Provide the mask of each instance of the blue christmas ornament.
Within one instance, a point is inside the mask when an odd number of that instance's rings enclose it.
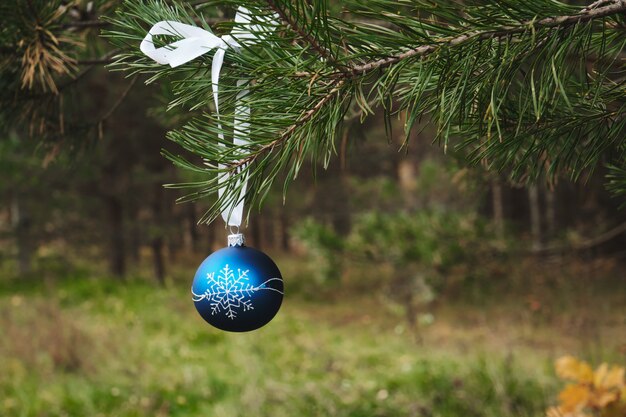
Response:
[[[268,323],[279,310],[283,295],[283,282],[280,272],[272,260],[262,252],[243,246],[243,236],[238,233],[229,236],[229,246],[210,255],[201,265],[196,273],[192,287],[193,300],[199,313],[208,323],[223,330],[240,332],[254,330]],[[239,7],[235,16],[237,41],[228,34],[221,38],[199,27],[169,20],[160,21],[153,25],[140,44],[141,51],[157,63],[174,67],[184,64],[214,49],[214,59],[211,68],[211,76],[217,126],[220,131],[218,88],[221,69],[227,49],[240,51],[246,42],[250,45],[263,38],[254,19],[264,22],[264,33],[279,25],[273,18],[258,16],[254,18],[246,7]],[[218,193],[223,218],[227,225],[238,228],[241,224],[248,176],[241,174],[248,163],[242,159],[236,170],[226,170],[219,160],[217,180],[219,186]],[[243,147],[250,142],[250,108],[245,99],[249,87],[247,79],[241,79],[236,84],[243,89],[235,98],[235,116],[233,122],[233,142],[236,147]],[[172,34],[173,31],[182,38],[171,44],[158,47],[153,40],[153,36]],[[239,191],[231,193],[229,185],[231,180],[238,184]],[[220,146],[226,146],[221,134]],[[235,179],[230,176],[239,173]]]
[[[243,234],[229,235],[229,246],[213,253],[202,262],[195,275],[191,290],[195,307],[204,320],[213,326],[222,330],[236,332],[244,332],[258,329],[271,321],[280,308],[283,297],[283,281],[280,271],[271,258],[262,252],[244,245]]]

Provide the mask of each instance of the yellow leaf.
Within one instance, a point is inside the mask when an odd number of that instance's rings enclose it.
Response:
[[[593,382],[594,378],[594,374],[592,368],[585,362],[579,360],[571,356],[565,356],[558,359],[555,364],[555,369],[558,376],[563,379],[568,379],[578,381],[578,382],[589,383]]]
[[[598,387],[602,386],[602,382],[603,382],[608,372],[608,366],[606,363],[602,363],[596,370],[594,373],[594,378],[593,380],[594,386]]]
[[[604,374],[603,378],[599,380],[596,371],[596,386],[606,388],[604,389],[617,388],[624,387],[624,382],[625,370],[623,367],[615,366],[615,365],[611,367],[610,372],[608,369]]]
[[[546,413],[546,417],[564,417],[564,415],[560,410],[559,408],[555,407],[550,407],[547,411]]]
[[[597,393],[592,400],[590,405],[595,406],[601,409],[607,407],[611,403],[617,400],[619,396],[617,392],[613,392],[605,391],[606,392]]]
[[[587,387],[577,384],[568,384],[565,388],[559,395],[560,405],[560,409],[565,413],[573,413],[582,410],[586,406],[589,399],[589,391]]]

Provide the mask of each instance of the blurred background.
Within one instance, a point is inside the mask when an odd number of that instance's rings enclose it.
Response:
[[[5,416],[370,416],[539,416],[556,403],[563,384],[553,362],[569,354],[587,360],[594,368],[604,362],[623,365],[626,361],[626,211],[606,192],[603,169],[587,173],[576,183],[565,180],[534,185],[511,184],[495,174],[463,164],[463,155],[436,146],[433,130],[425,120],[403,149],[402,114],[393,120],[391,133],[386,135],[383,117],[346,116],[344,132],[328,170],[313,164],[284,194],[278,186],[260,208],[254,208],[244,232],[249,244],[272,255],[286,279],[282,310],[268,326],[248,334],[230,334],[208,327],[197,314],[188,291],[196,268],[209,253],[226,245],[227,232],[221,220],[205,226],[196,223],[212,201],[175,204],[184,193],[162,185],[195,179],[160,156],[162,149],[181,152],[164,138],[166,131],[181,124],[189,115],[163,112],[171,93],[165,84],[149,86],[105,69],[115,51],[97,34],[106,23],[96,19],[112,11],[116,2],[71,2],[62,18],[68,34],[81,45],[67,73],[52,71],[56,93],[44,82],[23,88],[23,62],[2,60],[3,110],[0,144],[0,415]],[[31,16],[44,17],[44,6]]]

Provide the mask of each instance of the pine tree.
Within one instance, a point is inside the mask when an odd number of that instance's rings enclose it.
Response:
[[[120,2],[113,0],[7,0],[0,3],[0,132],[12,131],[23,137],[35,137],[47,145],[55,144],[77,138],[82,140],[89,134],[101,134],[102,123],[110,113],[105,111],[101,120],[85,121],[84,103],[89,100],[89,91],[77,91],[81,83],[97,65],[108,62],[109,58],[116,52],[98,36],[99,30],[107,23],[97,19],[111,12]],[[48,158],[53,158],[59,151],[58,147],[50,146],[51,152]]]

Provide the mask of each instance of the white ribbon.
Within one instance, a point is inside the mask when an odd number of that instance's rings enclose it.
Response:
[[[174,21],[160,21],[152,27],[141,43],[140,48],[143,53],[160,64],[167,64],[174,68],[190,61],[216,48],[212,63],[211,72],[212,90],[219,130],[222,131],[219,112],[219,78],[225,55],[228,48],[239,51],[242,45],[238,41],[251,45],[261,38],[264,26],[251,24],[250,13],[245,7],[239,7],[235,17],[237,25],[229,35],[219,37],[210,32],[195,26],[189,25]],[[250,92],[245,87],[237,94],[235,103],[233,144],[239,147],[248,143],[250,107],[242,103],[242,99]],[[244,199],[247,183],[247,177],[237,182],[237,187],[243,182],[240,194],[237,199],[222,206],[222,217],[229,226],[240,226],[242,221]],[[163,47],[156,48],[152,40],[152,35],[167,35],[178,36],[184,38]],[[225,191],[224,184],[228,177],[228,172],[223,172],[218,175],[219,190],[218,194],[220,199]],[[239,80],[237,84],[238,89],[246,85],[247,80]],[[223,147],[224,136],[220,133],[219,138]],[[218,169],[226,169],[227,165],[219,164]],[[258,19],[271,23],[266,17]]]

